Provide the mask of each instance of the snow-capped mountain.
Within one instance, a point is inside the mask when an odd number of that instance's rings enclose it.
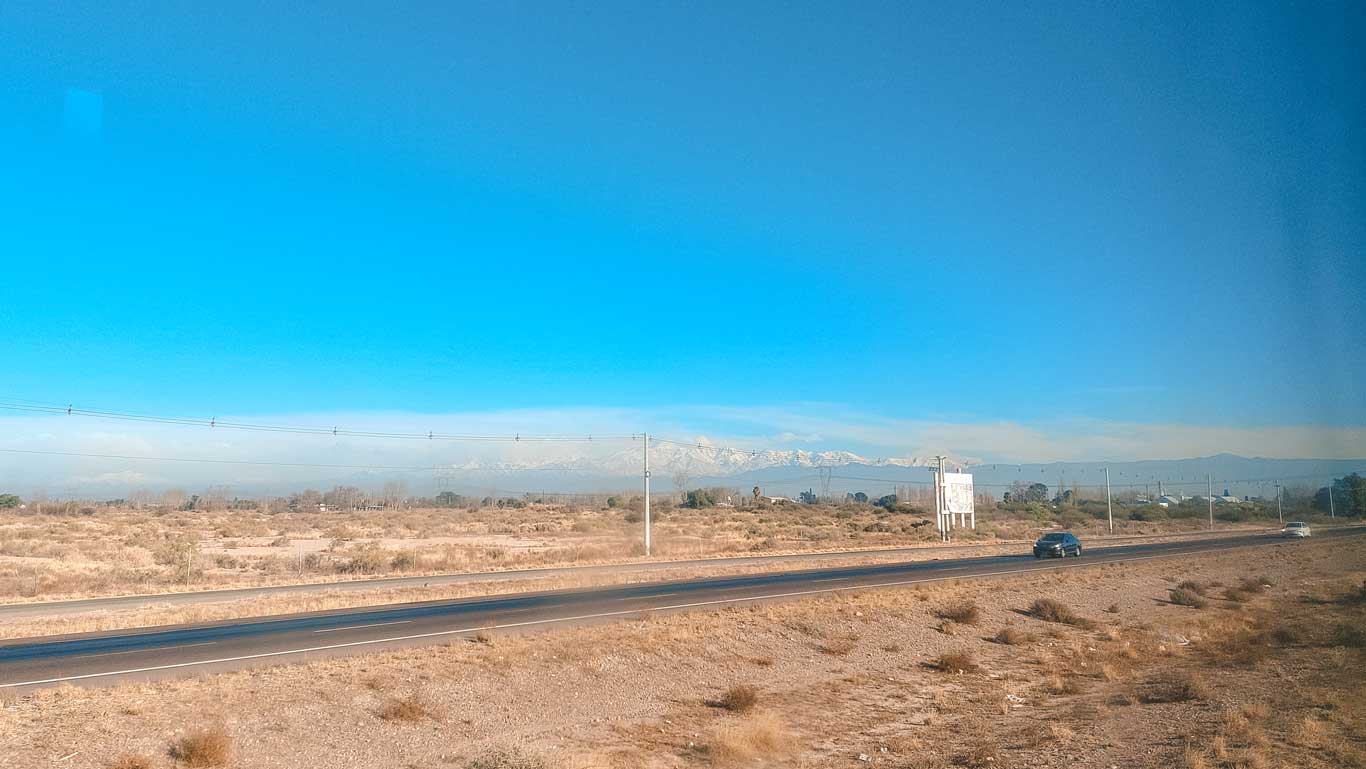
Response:
[[[725,477],[778,467],[806,468],[837,467],[854,464],[878,467],[931,467],[935,462],[933,457],[868,458],[848,451],[766,450],[740,450],[711,446],[704,442],[689,445],[670,442],[651,445],[650,462],[653,471],[663,474],[682,469],[694,477],[703,476]],[[598,475],[630,476],[640,473],[642,466],[642,453],[639,446],[605,453],[580,452],[539,460],[493,461],[476,459],[449,466],[451,471],[476,471],[510,473],[533,470],[550,470]],[[949,461],[957,468],[974,464],[972,460],[954,458]]]

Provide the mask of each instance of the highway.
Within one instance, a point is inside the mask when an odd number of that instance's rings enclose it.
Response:
[[[522,632],[566,625],[614,621],[651,612],[672,612],[787,599],[880,587],[906,586],[943,580],[977,578],[1161,558],[1188,557],[1235,548],[1303,545],[1268,534],[1244,534],[1199,540],[1122,545],[1087,551],[1083,557],[1037,561],[1027,554],[862,565],[631,584],[626,585],[399,604],[197,624],[0,641],[0,690],[11,692],[61,684],[104,685],[127,680],[149,680],[451,641],[483,632]],[[1363,536],[1365,527],[1323,530],[1315,540]]]
[[[276,596],[339,592],[368,591],[565,577],[579,577],[617,573],[652,573],[676,570],[761,566],[769,564],[820,563],[827,565],[834,561],[868,558],[905,557],[909,560],[938,558],[950,553],[973,554],[985,545],[977,544],[922,545],[877,549],[813,551],[809,552],[642,561],[612,564],[555,566],[430,575],[349,579],[344,580],[130,595],[120,595],[77,599],[0,604],[0,621],[72,615],[81,612],[130,610],[139,608],[209,604]],[[1094,546],[1107,547],[1115,543],[1138,540],[1208,538],[1210,533],[1195,532],[1170,535],[1124,535],[1099,537],[1087,541]]]

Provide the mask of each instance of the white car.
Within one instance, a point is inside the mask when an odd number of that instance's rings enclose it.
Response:
[[[1281,530],[1282,537],[1307,537],[1311,536],[1311,530],[1308,524],[1304,522],[1287,522]]]

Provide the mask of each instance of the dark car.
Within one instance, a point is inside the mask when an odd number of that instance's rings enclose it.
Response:
[[[1078,557],[1082,554],[1082,546],[1078,539],[1069,532],[1052,532],[1044,535],[1034,543],[1033,552],[1035,558],[1050,557],[1065,557],[1069,556]]]

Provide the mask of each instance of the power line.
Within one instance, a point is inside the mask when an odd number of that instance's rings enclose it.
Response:
[[[16,399],[0,402],[0,409],[15,411],[96,418],[102,419],[261,432],[348,437],[425,440],[496,442],[580,442],[637,440],[637,435],[592,435],[484,434],[465,433],[372,431],[348,429],[339,426],[321,427],[234,422],[227,420],[166,416],[93,409],[77,408],[72,403],[65,406]]]

